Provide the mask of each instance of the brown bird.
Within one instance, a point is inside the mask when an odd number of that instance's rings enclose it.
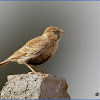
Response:
[[[61,35],[65,33],[65,32],[57,27],[49,26],[51,27],[47,27],[47,28],[42,35],[35,38],[29,41],[21,48],[15,52],[8,58],[2,62],[1,61],[0,66],[5,65],[3,64],[7,64],[11,62],[16,62],[20,64],[24,64],[29,68],[31,69],[32,73],[36,73],[36,71],[31,67],[32,65],[39,70],[41,70],[39,71],[43,73],[45,72],[36,66],[37,65],[41,64],[43,63],[50,59],[54,54],[58,47],[58,43],[61,36]]]

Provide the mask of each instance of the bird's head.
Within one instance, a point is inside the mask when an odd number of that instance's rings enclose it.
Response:
[[[47,27],[42,36],[43,36],[51,40],[55,40],[55,41],[59,40],[61,36],[65,33],[63,30],[58,28],[59,27],[49,26],[51,27]]]

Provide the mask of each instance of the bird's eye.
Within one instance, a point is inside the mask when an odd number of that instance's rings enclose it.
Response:
[[[52,33],[56,33],[56,31],[52,31]]]

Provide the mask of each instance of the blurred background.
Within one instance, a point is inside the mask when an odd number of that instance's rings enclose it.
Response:
[[[53,74],[57,76],[65,78],[68,84],[68,92],[70,95],[72,99],[100,99],[100,96],[95,96],[95,92],[100,92],[100,2],[80,1],[47,1],[0,1],[0,61],[2,61],[8,57],[14,52],[24,45],[27,41],[42,34],[47,26],[56,26],[66,31],[68,33],[64,35],[63,35],[59,43],[59,47],[56,53],[52,59],[45,63],[39,66],[41,68],[47,73]],[[5,85],[7,75],[11,74],[15,74],[28,73],[30,70],[24,65],[20,65],[16,63],[11,63],[9,64],[4,66],[0,68],[0,90]]]

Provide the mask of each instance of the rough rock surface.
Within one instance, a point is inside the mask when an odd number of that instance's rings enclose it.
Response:
[[[65,79],[59,78],[54,76],[54,75],[47,74],[43,74],[37,73],[39,74],[27,74],[13,75],[9,75],[8,78],[8,82],[6,82],[6,84],[3,88],[1,92],[1,99],[68,99],[70,98],[67,92],[67,89],[68,87]]]

